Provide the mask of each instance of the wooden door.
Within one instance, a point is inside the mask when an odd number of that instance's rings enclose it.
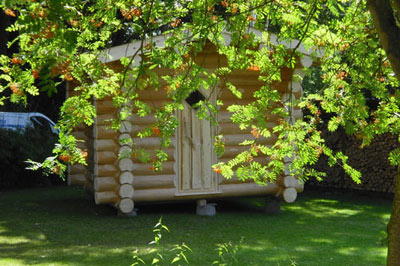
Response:
[[[184,108],[180,114],[180,118],[179,151],[180,155],[179,166],[180,170],[179,183],[179,194],[183,194],[186,195],[217,192],[217,177],[212,168],[212,165],[216,163],[216,157],[212,147],[216,129],[209,120],[205,119],[199,120],[196,113],[197,112],[190,103],[184,101]]]

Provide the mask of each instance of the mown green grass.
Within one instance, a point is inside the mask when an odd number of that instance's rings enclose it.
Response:
[[[211,265],[217,258],[216,244],[231,242],[236,245],[243,236],[242,247],[237,255],[238,265],[384,265],[387,249],[378,242],[389,218],[391,204],[390,200],[345,194],[333,195],[318,193],[302,193],[294,204],[284,204],[280,215],[268,215],[262,212],[263,199],[259,198],[227,200],[218,201],[216,217],[203,217],[195,216],[195,203],[164,204],[139,206],[139,216],[128,218],[116,217],[114,209],[106,206],[96,206],[90,196],[79,188],[62,188],[35,189],[5,192],[0,192],[0,265],[130,265],[133,261],[131,252],[138,248],[140,254],[145,254],[149,248],[148,244],[153,238],[152,228],[161,216],[171,232],[163,235],[161,249],[169,249],[175,244],[185,243],[194,251],[187,254],[192,265]],[[173,255],[164,251],[167,261]]]

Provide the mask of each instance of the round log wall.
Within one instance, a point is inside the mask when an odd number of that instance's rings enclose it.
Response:
[[[397,171],[396,167],[391,165],[388,159],[389,152],[399,146],[396,136],[389,134],[380,135],[368,146],[361,148],[361,140],[358,140],[356,137],[347,135],[342,128],[335,132],[330,132],[324,128],[322,131],[326,140],[326,144],[335,151],[343,151],[349,158],[349,164],[358,170],[362,173],[362,183],[358,186],[350,177],[346,175],[343,169],[339,166],[329,167],[326,157],[322,156],[315,167],[316,170],[326,172],[327,174],[323,181],[319,182],[314,179],[310,179],[305,186],[329,188],[350,189],[377,192],[394,193],[394,182]]]
[[[160,147],[159,138],[156,134],[146,138],[138,138],[137,133],[146,128],[150,127],[155,121],[155,117],[151,114],[145,117],[134,115],[125,120],[118,133],[109,129],[107,120],[114,117],[118,111],[114,106],[110,97],[95,100],[96,111],[98,115],[93,127],[80,129],[75,132],[83,139],[90,155],[88,168],[79,165],[71,167],[70,176],[76,175],[72,183],[84,185],[93,190],[96,204],[109,204],[117,208],[123,213],[129,213],[133,211],[135,202],[143,202],[188,199],[200,199],[220,197],[262,195],[271,194],[291,203],[297,198],[297,193],[303,191],[303,185],[287,171],[275,183],[268,186],[259,186],[251,180],[241,181],[236,178],[227,180],[220,176],[215,184],[215,190],[212,194],[207,190],[185,194],[179,191],[179,155],[178,150],[182,144],[178,138],[179,133],[171,138],[171,147],[165,150],[168,155],[168,160],[163,165],[163,170],[155,173],[150,162],[143,163],[134,156],[119,160],[118,155],[122,150],[130,149],[129,145],[121,144],[120,140],[129,137],[133,139],[134,147],[151,152]],[[217,98],[223,101],[224,105],[220,107],[217,119],[219,123],[216,134],[223,134],[226,141],[226,152],[218,161],[228,161],[247,148],[239,145],[243,140],[255,138],[248,130],[242,130],[230,120],[231,113],[227,111],[227,106],[234,104],[246,104],[254,101],[253,93],[264,84],[258,80],[259,72],[247,70],[235,70],[226,78],[242,92],[243,96],[240,100],[231,93],[223,82],[219,83],[216,89],[217,93]],[[299,83],[291,80],[293,70],[283,68],[281,72],[282,81],[272,84],[273,89],[278,91],[284,104],[291,98],[299,98],[301,94],[301,87]],[[211,70],[228,63],[224,57],[219,56],[214,46],[207,44],[202,53],[197,54],[196,60],[201,61],[204,68]],[[157,108],[167,101],[166,91],[162,89],[155,91],[152,87],[138,92],[139,99],[153,108]],[[311,65],[311,59],[307,57],[302,59],[293,73],[302,75],[300,68]],[[268,138],[259,137],[258,142],[268,145],[273,145],[277,137],[273,134]],[[275,114],[268,113],[268,125],[271,129],[276,125],[279,118]],[[295,109],[292,113],[292,121],[296,120],[302,116],[301,110]],[[108,64],[117,69],[122,69],[118,60]],[[268,157],[258,157],[253,159],[264,163],[268,162]],[[169,70],[159,69],[157,74],[161,76],[169,73]],[[289,87],[292,87],[292,95],[289,94]],[[160,77],[161,87],[165,85]],[[290,165],[290,157],[285,163]]]

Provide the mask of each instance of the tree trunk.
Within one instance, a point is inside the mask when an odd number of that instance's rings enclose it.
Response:
[[[396,186],[390,221],[388,227],[388,247],[387,266],[396,266],[400,265],[400,166],[398,172],[396,176]]]
[[[399,0],[368,0],[367,3],[367,7],[370,12],[372,16],[373,22],[377,30],[378,35],[382,46],[385,51],[393,69],[398,79],[400,80],[400,28],[396,25],[395,12],[392,6],[398,7],[400,6]],[[391,1],[393,2],[393,6],[391,4]],[[397,9],[398,14],[400,11]]]
[[[373,21],[377,30],[380,41],[388,57],[397,78],[400,80],[400,28],[396,25],[395,12],[399,14],[399,10],[394,11],[393,6],[398,8],[400,5],[400,0],[367,0],[367,7],[371,13]],[[396,184],[395,193],[390,221],[388,227],[388,247],[387,266],[400,266],[400,167],[396,176]]]

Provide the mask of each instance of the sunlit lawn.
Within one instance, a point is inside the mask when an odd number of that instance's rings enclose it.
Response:
[[[0,265],[129,265],[133,262],[132,253],[137,248],[142,255],[149,249],[148,243],[153,239],[152,228],[161,216],[171,232],[164,234],[161,242],[162,248],[169,249],[175,244],[185,243],[194,251],[187,254],[192,265],[211,265],[218,257],[215,244],[231,242],[237,245],[243,236],[242,247],[236,257],[238,261],[235,265],[385,265],[386,248],[379,241],[388,221],[391,204],[390,200],[345,194],[331,195],[320,193],[303,193],[293,205],[284,204],[280,215],[268,215],[262,212],[263,199],[257,198],[218,201],[216,217],[201,217],[194,215],[195,203],[188,203],[139,206],[139,213],[137,217],[126,218],[116,217],[114,209],[106,206],[95,206],[89,195],[81,189],[60,187],[49,189],[36,189],[4,192],[0,192]],[[167,261],[171,259],[172,254],[164,252]]]

